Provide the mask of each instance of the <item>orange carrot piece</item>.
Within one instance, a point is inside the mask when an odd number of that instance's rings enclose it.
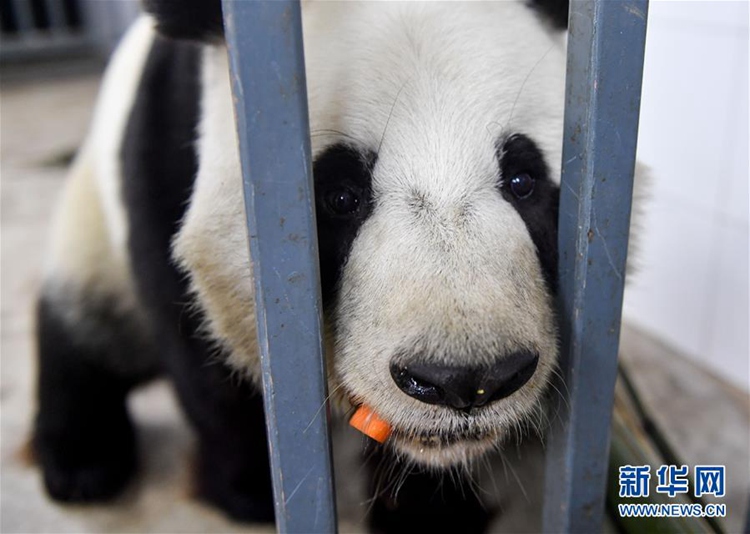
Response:
[[[385,442],[391,432],[391,426],[385,421],[377,416],[372,409],[362,404],[350,419],[349,424],[366,435],[381,443]]]

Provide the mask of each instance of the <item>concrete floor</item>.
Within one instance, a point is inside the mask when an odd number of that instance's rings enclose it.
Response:
[[[109,505],[61,507],[49,501],[42,490],[38,471],[27,462],[23,452],[33,411],[32,299],[38,287],[50,214],[65,173],[64,160],[76,149],[85,133],[99,80],[98,73],[72,76],[22,76],[26,81],[4,77],[0,92],[1,252],[0,397],[1,439],[0,448],[0,532],[273,532],[229,523],[222,515],[190,498],[188,468],[193,438],[166,383],[158,383],[134,395],[132,406],[141,434],[143,472],[124,497]],[[727,524],[730,532],[740,531],[747,501],[750,445],[749,403],[747,395],[709,376],[663,345],[627,327],[623,333],[623,355],[658,422],[670,436],[677,450],[689,463],[727,464],[729,485],[726,501],[731,512]],[[362,502],[356,491],[340,491],[344,511]],[[347,464],[337,458],[338,481],[348,479]],[[363,530],[360,523],[342,524],[342,532]]]

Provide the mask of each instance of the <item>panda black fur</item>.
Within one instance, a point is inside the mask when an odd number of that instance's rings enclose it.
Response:
[[[468,465],[544,415],[544,398],[558,350],[552,301],[555,290],[558,192],[567,1],[539,0],[468,4],[304,2],[303,11],[323,294],[327,320],[330,389],[339,407],[366,402],[394,425],[393,438],[371,461],[423,465],[402,481],[398,499],[379,494],[372,509],[370,524],[377,530],[428,529],[467,531],[485,529],[492,514],[459,480],[441,475],[441,470]],[[199,435],[197,477],[199,494],[239,520],[272,521],[273,505],[257,362],[251,276],[244,227],[238,154],[219,2],[147,0],[150,17],[142,17],[125,38],[106,75],[91,132],[75,163],[57,217],[45,285],[37,308],[39,355],[39,407],[33,440],[49,494],[62,501],[102,500],[120,492],[136,469],[134,431],[124,402],[131,389],[163,373],[173,380],[183,406]],[[458,409],[409,397],[392,380],[392,371],[422,364],[487,368],[522,353],[533,356],[532,376],[505,398]],[[229,365],[212,365],[219,353]]]

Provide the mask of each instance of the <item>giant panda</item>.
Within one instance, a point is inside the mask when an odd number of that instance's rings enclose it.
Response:
[[[331,403],[342,413],[366,403],[394,428],[384,447],[370,447],[370,462],[413,467],[399,472],[398,494],[375,492],[369,518],[373,530],[483,531],[493,515],[479,494],[464,490],[459,475],[543,420],[559,347],[555,310],[558,190],[563,117],[567,2],[509,0],[500,2],[304,2],[302,10]],[[54,223],[52,244],[37,308],[38,404],[33,441],[47,491],[56,501],[103,501],[121,492],[137,469],[135,430],[124,401],[133,389],[157,376],[168,375],[198,436],[196,468],[197,493],[238,521],[272,522],[273,504],[255,332],[252,277],[244,219],[240,163],[219,0],[145,0],[145,13],[126,35],[107,70],[89,134],[74,163]]]

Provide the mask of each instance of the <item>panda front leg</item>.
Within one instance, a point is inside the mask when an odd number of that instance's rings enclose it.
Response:
[[[481,533],[486,531],[495,514],[480,501],[469,480],[462,480],[462,474],[436,472],[430,469],[405,464],[381,446],[367,458],[370,487],[373,502],[368,521],[371,532],[380,533],[444,532]]]
[[[125,320],[103,306],[99,309],[81,306],[80,302],[45,295],[39,300],[37,308],[37,337],[39,356],[38,379],[38,410],[35,422],[33,442],[35,455],[43,471],[44,483],[50,496],[58,501],[81,502],[105,500],[116,496],[125,486],[136,470],[136,454],[135,433],[126,406],[126,397],[132,386],[158,373],[156,367],[149,362],[139,370],[117,361],[123,357],[142,358],[143,354],[136,356],[130,351],[149,350],[139,344],[120,322]]]
[[[235,406],[236,411],[231,418],[224,414],[222,427],[201,430],[198,454],[197,475],[199,495],[226,512],[229,516],[238,521],[266,523],[274,521],[274,505],[263,412],[262,396],[248,391],[251,398]]]
[[[221,509],[235,520],[250,522],[272,522],[274,518],[274,507],[262,396],[252,384],[239,378],[224,363],[215,361],[215,352],[207,342],[198,336],[179,339],[173,350],[169,351],[167,365],[182,404],[198,435],[198,444],[196,470],[197,496]],[[191,323],[190,314],[184,314],[182,319]],[[185,330],[192,330],[185,323]]]
[[[132,280],[122,254],[116,253],[95,182],[90,151],[85,146],[74,164],[56,212],[43,290],[36,307],[36,335],[38,355],[37,388],[37,409],[32,438],[35,456],[42,469],[46,489],[53,498],[62,501],[93,501],[111,498],[123,489],[136,469],[135,433],[126,406],[126,396],[133,387],[159,373],[159,364],[133,293]]]

